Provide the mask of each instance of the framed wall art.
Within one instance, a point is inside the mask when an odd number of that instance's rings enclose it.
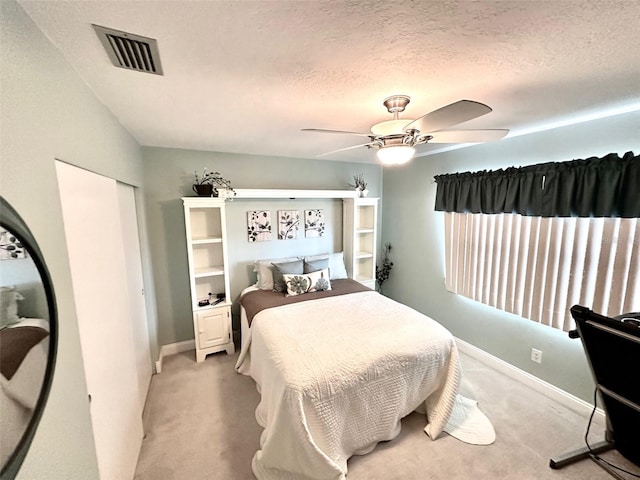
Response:
[[[262,210],[260,211],[248,211],[247,214],[248,240],[250,243],[255,242],[271,241],[272,237],[271,212]]]
[[[0,228],[0,260],[19,259],[24,259],[27,255],[25,250],[20,240],[9,231],[2,228]]]
[[[323,237],[325,230],[325,220],[324,211],[321,209],[312,209],[308,210],[305,210],[305,238],[319,237]]]
[[[278,239],[294,239],[298,238],[299,222],[300,224],[299,213],[297,210],[280,210],[278,213]]]

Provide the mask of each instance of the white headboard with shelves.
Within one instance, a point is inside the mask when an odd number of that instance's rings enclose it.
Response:
[[[256,276],[253,270],[253,262],[258,259],[281,258],[296,256],[304,256],[343,251],[343,207],[341,199],[311,199],[307,198],[283,199],[244,199],[227,202],[227,231],[229,240],[230,286],[234,302],[243,289],[256,281]],[[272,232],[272,240],[263,242],[248,242],[247,211],[267,210],[271,212]],[[301,222],[297,239],[278,240],[277,217],[278,210],[297,210],[300,214]],[[323,209],[325,218],[325,231],[323,237],[305,238],[304,225],[304,211],[309,209]]]
[[[254,261],[258,259],[273,259],[297,256],[306,256],[343,251],[345,247],[343,243],[343,230],[345,223],[343,219],[343,199],[357,199],[359,195],[356,190],[305,190],[283,189],[236,189],[236,196],[226,202],[226,216],[231,297],[236,311],[238,297],[243,289],[256,282],[256,275],[253,271]],[[272,240],[263,242],[249,242],[248,237],[247,212],[263,210],[271,211]],[[297,239],[278,240],[278,210],[298,210],[301,220]],[[305,238],[304,225],[304,211],[310,209],[323,209],[325,218],[325,231],[323,237]]]

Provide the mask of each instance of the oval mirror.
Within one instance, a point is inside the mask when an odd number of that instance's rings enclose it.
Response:
[[[0,197],[0,400],[0,479],[13,479],[21,466],[31,443],[47,399],[53,374],[57,344],[57,321],[55,295],[48,271],[42,255],[34,238],[26,224],[4,198]]]

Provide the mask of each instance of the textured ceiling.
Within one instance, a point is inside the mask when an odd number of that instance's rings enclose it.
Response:
[[[300,132],[300,128],[324,128],[368,132],[372,124],[392,118],[381,102],[391,94],[407,94],[413,99],[400,118],[415,118],[459,99],[471,99],[490,105],[495,111],[456,128],[510,128],[514,134],[552,122],[566,122],[581,116],[640,103],[640,1],[384,1],[378,2],[334,1],[18,1],[42,31],[58,47],[88,85],[141,145],[310,158],[325,152],[363,142],[361,137]],[[165,76],[151,75],[113,67],[92,28],[92,23],[157,39]],[[361,148],[326,157],[331,160],[374,161],[374,151]],[[419,149],[419,156],[444,146],[426,144]]]

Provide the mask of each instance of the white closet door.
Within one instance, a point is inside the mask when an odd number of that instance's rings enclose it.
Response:
[[[91,401],[90,408],[99,472],[102,480],[129,480],[133,478],[143,435],[135,356],[127,287],[127,279],[117,187],[114,180],[56,161],[63,216],[87,386]]]
[[[117,183],[117,187],[123,240],[129,300],[138,385],[140,410],[143,412],[152,374],[152,369],[146,308],[144,296],[144,288],[138,228],[135,200],[134,188],[125,184]]]

